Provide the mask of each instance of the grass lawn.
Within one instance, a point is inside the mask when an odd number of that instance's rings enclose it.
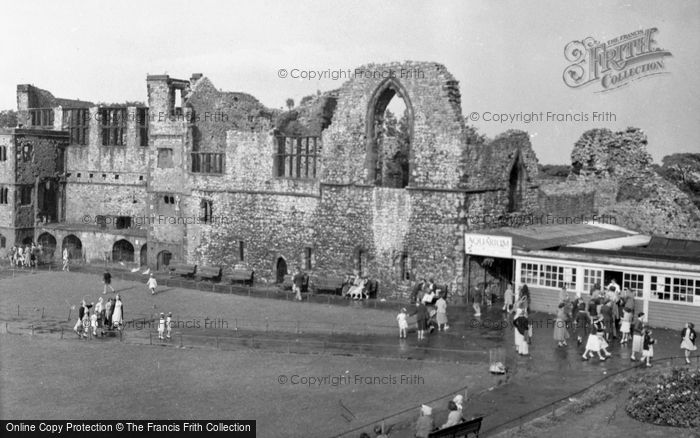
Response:
[[[483,369],[479,371],[453,364],[401,360],[324,356],[290,355],[272,353],[166,348],[118,343],[87,343],[69,339],[58,341],[46,337],[2,334],[0,338],[0,418],[8,419],[256,419],[260,437],[327,437],[354,428],[405,408],[416,407],[423,402],[451,392],[455,388],[469,385],[476,390],[488,385],[491,380]],[[349,376],[348,383],[312,385],[279,383],[280,375],[287,377]],[[420,375],[421,383],[368,383],[355,381],[354,375],[366,378],[403,375]]]
[[[61,340],[54,334],[21,335],[0,334],[0,418],[8,419],[256,419],[260,437],[327,437],[367,424],[404,409],[416,408],[422,403],[469,385],[472,392],[494,385],[494,380],[485,367],[413,360],[344,356],[283,354],[251,349],[173,348],[114,341],[85,343],[70,335]],[[333,327],[334,332],[396,334],[394,311],[266,299],[171,288],[151,297],[144,284],[116,280],[113,285],[124,301],[126,319],[149,317],[151,313],[172,311],[175,319],[200,321],[222,319],[232,327],[234,319],[242,329],[264,327],[269,316],[270,330],[295,331],[298,323],[305,333],[326,333]],[[102,295],[101,279],[95,275],[58,272],[33,274],[0,280],[0,319],[26,325],[33,323],[70,329],[76,320],[76,310],[71,311],[71,321],[67,320],[70,307],[85,299],[90,303]],[[309,385],[278,382],[281,376],[300,382],[304,378],[336,379],[336,386],[328,382]],[[397,430],[392,437],[413,436],[409,430]],[[401,383],[401,375],[414,380]]]

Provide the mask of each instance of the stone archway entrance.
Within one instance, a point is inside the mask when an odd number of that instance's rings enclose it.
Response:
[[[68,249],[69,258],[72,260],[77,259],[82,259],[82,243],[80,239],[74,235],[70,234],[63,239],[62,245],[63,249]]]
[[[284,282],[284,278],[288,273],[287,263],[286,262],[283,257],[279,257],[277,260],[276,265],[276,275],[275,279],[276,283],[282,283]]]
[[[51,263],[54,257],[57,244],[55,237],[51,233],[45,232],[38,236],[37,242],[42,247],[41,263]]]
[[[123,239],[114,243],[112,253],[112,262],[134,262],[134,247],[128,240]]]
[[[161,251],[157,254],[157,261],[156,270],[158,271],[165,270],[169,265],[172,255],[169,251],[165,250]]]

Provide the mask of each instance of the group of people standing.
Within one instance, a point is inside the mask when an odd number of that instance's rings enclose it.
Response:
[[[43,252],[43,249],[40,244],[38,245],[33,242],[30,245],[28,244],[23,247],[20,245],[15,245],[9,249],[8,256],[11,266],[18,268],[35,268],[38,266],[38,262]]]
[[[437,286],[431,278],[428,282],[424,277],[414,287],[410,299],[412,303],[415,303],[415,310],[409,313],[404,306],[396,317],[399,327],[399,338],[406,338],[406,332],[408,328],[408,317],[415,314],[418,340],[424,340],[426,330],[431,332],[436,329],[439,331],[445,331],[449,329],[447,314],[447,309],[446,292]]]
[[[99,330],[100,336],[104,336],[105,330],[121,330],[123,327],[123,318],[124,312],[123,303],[119,294],[106,300],[100,297],[97,302],[88,304],[83,300],[79,308],[78,319],[74,327],[74,331],[80,338],[92,336],[97,336]]]
[[[635,312],[635,294],[626,287],[623,291],[613,278],[604,291],[597,282],[591,290],[591,298],[587,303],[578,291],[575,298],[572,302],[565,287],[561,289],[553,336],[559,347],[566,347],[569,337],[569,328],[573,328],[578,346],[586,342],[582,358],[587,361],[597,355],[601,362],[612,356],[608,349],[615,340],[619,340],[619,344],[624,347],[631,343],[630,361],[642,360],[649,368],[654,354],[654,346],[657,342],[649,326],[644,312]],[[685,352],[686,362],[690,363],[690,352],[696,350],[694,325],[688,321],[681,335],[682,340],[681,347]]]

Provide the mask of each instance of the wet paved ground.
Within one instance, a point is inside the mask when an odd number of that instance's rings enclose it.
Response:
[[[179,330],[171,343],[178,344],[181,333],[185,345],[225,349],[243,346],[275,351],[335,354],[361,354],[373,356],[466,363],[487,368],[490,350],[502,348],[508,372],[499,383],[489,390],[470,395],[470,400],[465,407],[465,417],[485,416],[482,431],[490,431],[537,408],[584,389],[608,376],[631,367],[638,367],[638,363],[629,361],[630,347],[621,346],[615,341],[611,346],[612,357],[603,363],[594,358],[586,362],[581,359],[582,347],[578,347],[573,339],[568,347],[558,348],[552,338],[553,316],[535,313],[531,317],[536,323],[529,357],[520,357],[514,352],[511,320],[497,308],[488,309],[480,318],[473,318],[473,310],[463,307],[453,307],[447,310],[451,321],[448,332],[429,334],[424,341],[418,341],[414,331],[409,332],[407,340],[399,340],[397,330],[391,336],[394,312],[386,309],[385,329],[368,337],[359,326],[356,333],[351,329],[339,327],[332,333],[321,333],[308,328],[287,331],[232,329]],[[654,351],[656,359],[681,356],[679,334],[666,330],[655,330],[654,334],[658,341]],[[151,330],[126,330],[126,343],[159,343]],[[37,320],[3,315],[3,321],[8,321],[12,330],[25,330]],[[57,320],[48,325],[43,320],[43,327],[53,331],[55,337],[62,327],[68,334],[73,323]],[[394,429],[393,437],[411,436],[410,423],[405,420]],[[444,406],[435,406],[436,424],[441,424],[446,414]],[[360,307],[367,304],[343,303],[355,307]],[[116,337],[100,341],[117,342]],[[389,407],[382,415],[392,414]]]

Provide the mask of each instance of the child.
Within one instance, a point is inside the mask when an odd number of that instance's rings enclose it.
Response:
[[[512,286],[509,282],[508,285],[505,291],[504,296],[504,305],[502,310],[506,311],[507,313],[511,313],[513,306],[513,299],[514,299]]]
[[[643,340],[643,345],[642,360],[646,361],[646,367],[652,367],[650,361],[653,356],[653,344],[655,344],[655,340],[652,336],[652,331],[646,328]]]
[[[164,313],[160,313],[160,316],[158,328],[158,338],[161,340],[165,339],[164,338],[165,324],[165,318]]]
[[[147,286],[150,291],[151,291],[152,295],[155,295],[155,293],[157,286],[157,282],[152,273],[151,272],[149,280],[147,282]]]
[[[691,352],[697,349],[696,345],[695,347],[696,333],[694,329],[694,324],[688,321],[681,333],[682,342],[681,345],[681,349],[684,350],[686,364],[691,364],[690,357]]]
[[[97,311],[93,311],[90,317],[90,325],[92,329],[92,335],[95,336],[97,335],[97,325],[98,315]]]
[[[406,337],[406,333],[408,325],[407,320],[407,312],[405,308],[402,308],[396,318],[398,322],[399,328],[399,337],[405,339]]]
[[[170,311],[166,319],[166,337],[168,340],[171,339],[171,329],[172,331],[171,322],[172,314]]]
[[[620,331],[622,335],[621,342],[620,340],[621,345],[627,344],[630,339],[630,333],[632,317],[632,311],[627,308],[623,308],[623,314],[620,327]]]
[[[475,291],[473,297],[474,300],[473,304],[473,308],[475,312],[474,317],[480,317],[481,315],[481,306],[482,296],[481,292],[478,287],[479,286],[475,287]]]
[[[88,309],[86,309],[82,320],[83,333],[82,336],[86,338],[88,338],[90,325],[90,313]]]

